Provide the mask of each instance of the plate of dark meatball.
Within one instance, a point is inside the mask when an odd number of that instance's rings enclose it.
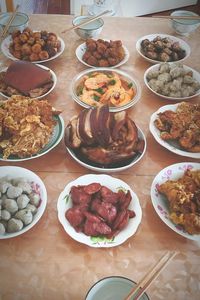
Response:
[[[12,60],[18,60],[29,61],[33,63],[40,63],[44,62],[49,61],[56,58],[61,55],[64,50],[65,46],[64,41],[53,32],[41,31],[33,31],[27,27],[23,32],[17,31],[14,32],[10,35],[4,39],[1,45],[1,49],[4,55],[8,58]]]
[[[110,40],[96,39],[87,39],[86,42],[78,46],[76,50],[76,55],[79,61],[86,65],[86,66],[93,67],[108,67],[115,68],[120,66],[124,64],[128,61],[129,57],[129,53],[128,49],[124,46],[120,40],[114,40],[116,41]]]
[[[173,36],[165,34],[151,34],[142,37],[137,41],[136,45],[136,49],[137,51],[140,55],[142,57],[149,62],[155,64],[155,63],[164,62],[179,62],[185,60],[190,54],[190,46],[184,41],[183,40]]]

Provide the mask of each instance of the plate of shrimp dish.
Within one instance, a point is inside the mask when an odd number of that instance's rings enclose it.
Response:
[[[128,61],[129,57],[129,52],[127,48],[123,45],[121,40],[111,41],[113,40],[93,39],[87,39],[86,42],[78,46],[76,50],[76,55],[79,61],[85,65],[89,67],[97,68],[98,67],[107,67],[116,68],[124,64]]]
[[[196,241],[200,241],[200,205],[199,201],[200,187],[200,163],[187,162],[183,162],[168,166],[159,172],[154,179],[151,188],[151,198],[154,209],[163,222],[170,228],[178,234],[188,239]]]
[[[200,103],[195,104],[195,103],[182,102],[172,105],[167,105],[160,108],[155,112],[152,115],[150,119],[150,126],[149,124],[150,131],[157,142],[162,146],[172,152],[178,155],[199,159],[200,159],[200,141],[199,137],[200,127]]]
[[[105,68],[97,68],[95,69],[89,69],[85,70],[74,77],[72,81],[71,87],[71,91],[72,97],[77,103],[86,108],[97,107],[104,105],[108,105],[110,110],[114,112],[119,111],[130,108],[137,103],[140,98],[141,94],[141,88],[139,82],[134,78],[128,74],[123,71],[115,69]]]
[[[24,28],[23,32],[17,31],[14,32],[10,35],[4,39],[1,45],[1,49],[4,55],[8,58],[12,60],[20,60],[29,61],[33,63],[40,63],[49,61],[56,58],[61,55],[65,48],[65,44],[63,40],[54,33],[45,31],[33,31],[29,28]]]
[[[129,238],[135,234],[142,219],[142,212],[138,197],[137,196],[128,184],[121,180],[108,175],[100,174],[88,174],[80,177],[73,181],[68,183],[60,195],[57,202],[58,218],[66,233],[75,240],[91,247],[102,248],[114,247],[123,243]]]
[[[194,69],[180,63],[163,63],[154,65],[146,70],[144,74],[144,80],[145,84],[149,89],[153,93],[158,96],[172,101],[182,101],[189,100],[200,95],[200,73],[195,70]]]

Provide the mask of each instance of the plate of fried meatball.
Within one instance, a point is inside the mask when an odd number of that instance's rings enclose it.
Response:
[[[190,54],[190,47],[186,42],[179,38],[170,35],[164,34],[150,34],[152,35],[147,35],[140,38],[136,43],[136,49],[140,56],[149,62],[155,64],[161,62],[179,62],[185,60]]]
[[[79,61],[86,65],[86,66],[93,67],[110,67],[115,68],[120,66],[124,64],[128,61],[129,57],[129,53],[128,49],[124,46],[120,40],[115,40],[117,41],[99,39],[95,40],[96,39],[87,39],[86,42],[78,46],[76,50],[76,55]]]
[[[61,55],[64,50],[65,46],[64,41],[53,32],[41,31],[33,31],[27,27],[23,32],[17,31],[14,32],[3,40],[1,47],[2,53],[8,58],[12,60],[20,60],[29,61],[33,63],[40,63],[48,61],[56,58]]]

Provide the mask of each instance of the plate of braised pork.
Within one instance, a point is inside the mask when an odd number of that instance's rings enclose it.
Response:
[[[121,180],[104,174],[99,175],[93,174],[88,174],[80,177],[73,181],[68,183],[60,195],[57,202],[58,218],[67,234],[77,241],[92,247],[112,247],[117,246],[123,243],[129,238],[135,234],[142,219],[142,212],[137,195],[132,191],[131,187]]]
[[[200,205],[199,201],[200,185],[200,163],[187,162],[183,162],[168,166],[159,172],[154,179],[151,188],[151,197],[154,208],[161,220],[170,228],[180,235],[188,239],[196,241],[200,241]]]
[[[149,124],[150,131],[157,142],[162,146],[172,152],[178,155],[194,158],[200,159],[200,144],[199,137],[200,127],[199,123],[200,117],[200,104],[194,104],[186,102],[182,102],[172,105],[167,105],[160,108],[155,112],[152,115],[150,119],[150,126]]]
[[[146,139],[142,131],[129,116],[127,111],[124,111],[112,113],[109,110],[108,106],[101,106],[101,107],[90,109],[85,109],[80,112],[80,114],[75,116],[70,120],[65,129],[65,143],[68,153],[81,165],[89,169],[100,172],[112,172],[121,171],[129,168],[139,162],[142,158],[146,150]]]

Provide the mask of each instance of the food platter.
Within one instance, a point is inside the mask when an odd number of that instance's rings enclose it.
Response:
[[[166,197],[158,192],[157,186],[164,182],[168,180],[176,180],[181,177],[182,177],[184,173],[187,169],[194,170],[198,170],[200,169],[200,165],[199,163],[187,162],[182,162],[184,163],[179,163],[172,165],[169,166],[163,169],[157,174],[152,183],[151,190],[151,198],[153,206],[156,212],[163,222],[170,228],[178,234],[188,239],[196,241],[200,241],[200,235],[195,235],[197,234],[192,235],[183,230],[183,228],[179,226],[174,224],[169,218],[169,209],[168,204],[166,200]]]
[[[103,173],[107,173],[120,172],[129,168],[133,166],[141,160],[144,155],[146,151],[147,144],[146,142],[146,138],[142,130],[138,127],[138,137],[143,140],[144,140],[144,148],[142,153],[141,154],[137,154],[136,156],[132,158],[127,160],[126,162],[108,165],[107,166],[103,166],[99,164],[96,164],[92,162],[87,160],[79,153],[74,150],[67,147],[66,148],[71,157],[79,164],[84,167],[90,170]]]
[[[42,95],[37,97],[37,99],[40,99],[45,97],[54,90],[55,87],[57,82],[57,77],[55,73],[50,69],[48,67],[41,65],[37,64],[35,64],[39,67],[50,72],[51,74],[52,79],[53,83],[52,87],[45,93]],[[6,93],[0,92],[0,96],[1,95],[6,98],[8,98],[10,97],[5,94]],[[4,72],[8,69],[6,67],[5,69],[1,70],[1,72]]]
[[[101,248],[102,247],[114,247],[119,245],[125,242],[129,238],[136,233],[138,227],[141,221],[142,217],[142,212],[139,201],[138,197],[126,183],[120,179],[114,178],[108,175],[102,175],[88,174],[82,176],[71,182],[67,184],[63,191],[61,193],[58,199],[57,206],[58,214],[58,218],[66,233],[70,236],[75,240],[79,242],[87,245],[91,247]],[[126,190],[130,190],[132,198],[129,208],[135,211],[136,216],[129,220],[128,226],[121,231],[115,238],[109,239],[98,237],[94,237],[86,236],[85,234],[77,232],[75,230],[68,221],[65,216],[66,210],[72,206],[72,203],[70,197],[68,197],[72,186],[81,185],[86,185],[94,182],[103,184],[110,189],[115,192],[117,192],[118,188],[122,188]]]
[[[13,179],[18,178],[24,178],[29,181],[35,183],[33,184],[37,185],[37,189],[39,192],[41,198],[41,202],[36,213],[33,218],[33,221],[22,229],[20,231],[11,233],[5,233],[4,235],[0,235],[0,239],[6,239],[15,237],[20,235],[26,232],[32,228],[39,221],[43,214],[45,210],[47,203],[47,192],[44,184],[40,177],[35,173],[27,169],[21,167],[13,166],[1,166],[0,169],[0,180],[2,176],[3,177],[8,177]]]
[[[12,60],[19,60],[11,54],[9,50],[9,47],[12,41],[12,36],[10,35],[4,39],[1,45],[1,49],[3,54],[8,58]],[[40,63],[47,62],[51,60],[55,59],[60,56],[63,52],[65,48],[65,44],[62,38],[58,37],[59,42],[60,40],[61,46],[60,51],[59,51],[53,56],[47,59],[37,61],[33,61],[33,63]]]
[[[176,111],[177,108],[179,104],[178,103],[176,104],[170,105],[166,105],[161,107],[155,112],[151,115],[149,127],[151,133],[157,142],[162,146],[172,152],[178,155],[193,158],[200,159],[200,153],[189,152],[181,149],[177,142],[173,141],[166,141],[162,139],[161,140],[159,128],[158,130],[153,122],[158,118],[158,114],[168,110],[175,111]]]
[[[24,161],[40,157],[44,155],[50,151],[58,145],[62,138],[64,134],[64,121],[62,117],[58,115],[59,116],[54,116],[54,117],[57,122],[57,123],[54,129],[51,137],[48,143],[41,151],[36,154],[35,155],[23,158],[21,158],[14,156],[10,156],[9,158],[5,159],[3,157],[1,153],[0,156],[0,161],[13,162],[17,162]]]
[[[160,67],[160,64],[156,64],[147,69],[144,74],[144,82],[148,89],[156,95],[165,99],[172,101],[184,101],[192,99],[200,95],[200,89],[197,90],[193,95],[182,97],[178,97],[166,96],[162,94],[157,92],[150,87],[147,78],[148,74],[153,71],[158,71]],[[200,73],[198,72],[194,69],[185,65],[183,65],[183,69],[186,71],[190,72],[191,71],[193,75],[193,79],[200,83]]]
[[[186,53],[185,57],[176,61],[177,62],[181,62],[189,57],[191,52],[190,47],[185,41],[181,39],[174,36],[173,36],[166,34],[157,33],[155,34],[146,35],[138,39],[136,43],[136,49],[138,53],[142,58],[151,63],[154,64],[160,63],[161,61],[156,60],[149,58],[142,53],[141,48],[141,42],[146,39],[148,39],[151,41],[154,39],[159,36],[159,37],[164,38],[168,38],[174,42],[178,42],[181,48],[183,48],[186,52]]]
[[[91,65],[87,63],[82,59],[84,54],[86,50],[86,43],[82,43],[82,44],[78,46],[75,53],[76,53],[76,56],[80,62],[89,67],[96,68],[96,67]],[[129,52],[127,48],[123,45],[122,46],[124,50],[125,56],[123,60],[119,63],[109,68],[116,68],[121,66],[127,62],[129,58]]]

